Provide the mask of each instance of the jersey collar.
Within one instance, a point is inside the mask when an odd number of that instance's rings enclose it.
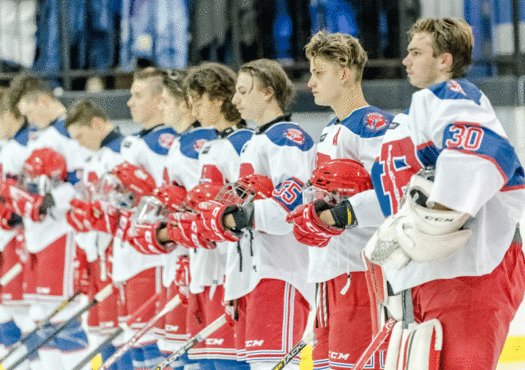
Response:
[[[138,133],[138,137],[142,138],[151,132],[160,127],[164,126],[166,125],[162,123],[157,125],[156,125],[148,129],[144,129],[142,130]]]
[[[255,132],[255,134],[262,134],[272,126],[277,123],[285,121],[291,121],[291,115],[293,114],[287,114],[280,116],[273,120],[263,125],[258,127]]]
[[[108,146],[110,143],[119,138],[123,136],[122,135],[120,132],[119,128],[118,127],[114,129],[101,141],[100,148]]]

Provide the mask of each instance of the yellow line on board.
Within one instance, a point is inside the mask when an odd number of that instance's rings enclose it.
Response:
[[[525,361],[525,336],[509,336],[506,341],[501,355],[498,362],[508,362]]]

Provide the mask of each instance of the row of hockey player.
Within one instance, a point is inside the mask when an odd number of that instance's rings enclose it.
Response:
[[[293,96],[292,84],[278,63],[261,59],[244,64],[237,75],[226,66],[207,62],[189,70],[163,71],[148,68],[135,74],[128,104],[134,121],[143,124],[142,132],[123,138],[101,110],[88,101],[77,102],[67,111],[39,81],[25,75],[14,81],[4,102],[2,125],[8,139],[2,151],[2,226],[6,231],[2,271],[25,257],[25,271],[16,284],[23,284],[25,301],[2,305],[2,341],[8,347],[19,329],[28,332],[59,301],[73,293],[73,276],[78,289],[91,296],[110,281],[117,287],[113,295],[90,311],[88,324],[100,341],[152,296],[160,293],[158,308],[177,294],[184,301],[113,366],[120,369],[149,369],[225,312],[230,322],[174,363],[173,368],[224,369],[242,367],[263,370],[272,368],[302,337],[310,308],[316,305],[314,368],[353,368],[389,315],[397,321],[388,343],[365,358],[365,369],[495,369],[511,322],[525,291],[525,266],[517,223],[523,212],[523,170],[486,96],[463,77],[471,59],[473,40],[470,27],[463,20],[419,20],[409,32],[408,56],[404,60],[410,82],[423,90],[414,94],[410,109],[395,117],[366,103],[360,83],[367,56],[357,40],[349,35],[317,33],[305,47],[312,75],[308,84],[317,104],[331,107],[337,117],[324,129],[318,144],[286,113]],[[39,351],[41,368],[68,369],[86,352],[86,337],[79,324]],[[130,327],[139,329],[156,314],[154,306]],[[102,356],[103,360],[132,335],[129,330]],[[75,192],[73,171],[84,171]],[[246,129],[245,119],[254,121],[256,130]],[[63,321],[71,310],[65,310],[55,320]],[[39,128],[33,135],[26,121]],[[78,269],[73,274],[73,255]],[[288,366],[298,368],[298,359]]]

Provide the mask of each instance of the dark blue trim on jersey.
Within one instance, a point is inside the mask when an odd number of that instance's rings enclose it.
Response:
[[[480,106],[480,101],[482,94],[480,90],[473,84],[469,81],[465,79],[460,79],[456,80],[449,80],[439,83],[433,85],[427,88],[433,92],[436,97],[443,100],[455,100],[460,99],[471,100]],[[462,89],[453,88],[457,82]]]
[[[118,128],[112,130],[102,141],[100,145],[102,147],[106,147],[117,153],[120,153],[121,148],[121,144],[124,138],[124,137],[120,132]]]
[[[371,170],[371,179],[382,211],[384,216],[387,217],[391,215],[391,201],[388,193],[384,193],[383,185],[381,179],[385,172],[384,167],[380,162],[378,157],[374,163]]]
[[[82,170],[75,170],[67,173],[67,182],[72,183],[70,184],[74,185],[80,181],[81,181],[82,175],[81,176]]]
[[[328,125],[334,124],[335,125],[339,124],[345,127],[355,134],[362,138],[371,138],[381,136],[383,136],[388,128],[394,117],[394,115],[372,106],[361,108],[354,111],[346,118],[342,122],[336,119]],[[377,128],[377,129],[364,123],[369,120],[367,118],[368,115],[375,115],[382,116],[384,120],[384,124]]]
[[[251,139],[254,134],[253,130],[247,129],[239,129],[241,130],[237,130],[226,138],[229,140],[238,154],[240,155],[242,149],[244,145],[247,141]]]
[[[302,190],[304,183],[297,179],[292,177],[284,181],[276,186],[272,193],[272,197],[282,206],[289,212],[293,211],[299,205],[303,204],[302,194]]]
[[[51,123],[50,126],[54,127],[60,134],[68,138],[71,138],[68,132],[65,127],[65,119],[61,114],[61,116]]]
[[[428,143],[427,145],[421,146],[417,148],[417,155],[419,160],[425,167],[430,166],[435,166],[437,159],[438,156],[440,152],[436,146],[432,143]]]
[[[279,146],[289,146],[296,147],[303,151],[308,151],[314,146],[314,142],[310,135],[305,131],[297,124],[284,122],[285,123],[279,123],[273,126],[265,132],[266,136],[275,144]]]
[[[489,160],[497,166],[507,182],[506,186],[517,186],[524,185],[523,170],[515,151],[509,141],[488,128],[480,125],[465,123],[449,124],[444,130],[443,141],[443,147],[448,149],[460,151],[461,153],[473,154]],[[474,127],[478,133],[481,129],[482,137],[469,136],[475,142],[465,143],[468,145],[474,146],[474,148],[467,148],[463,145],[455,146],[450,145],[458,140],[455,137],[459,132],[453,128],[457,126],[468,127]]]
[[[218,137],[216,130],[213,128],[198,128],[183,134],[180,138],[180,150],[183,155],[189,158],[197,159],[200,151],[204,145],[196,145],[197,141],[202,140],[207,141],[211,141],[217,139]]]
[[[160,136],[164,134],[170,134],[174,136],[174,139],[180,135],[171,127],[164,126],[155,130],[151,130],[142,136],[142,140],[146,143],[151,150],[156,153],[162,155],[167,155],[168,151],[169,151],[169,147],[165,147],[160,145],[159,140]]]
[[[30,126],[27,121],[26,121],[17,132],[14,136],[13,139],[20,144],[24,146],[27,146],[29,139],[30,132],[33,132],[37,130],[35,128]]]

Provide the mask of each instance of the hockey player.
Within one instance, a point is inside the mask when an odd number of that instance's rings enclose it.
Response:
[[[366,246],[365,255],[374,263],[382,265],[393,291],[405,297],[405,321],[410,323],[411,305],[416,323],[401,331],[401,338],[417,338],[410,343],[400,342],[395,326],[387,353],[387,363],[401,361],[424,365],[420,369],[495,369],[508,333],[508,327],[523,298],[525,287],[525,263],[517,224],[523,214],[525,203],[523,169],[488,99],[475,85],[463,78],[472,58],[473,37],[471,28],[463,19],[419,19],[409,31],[408,56],[403,60],[411,84],[422,89],[413,95],[410,109],[396,116],[384,138],[381,151],[372,169],[372,178],[383,212],[387,218]],[[435,167],[435,172],[431,170],[419,171],[429,166]]]
[[[374,190],[368,190],[352,196],[347,201],[352,213],[332,214],[336,221],[336,227],[330,228],[317,217],[322,211],[332,207],[330,192],[322,192],[323,184],[331,184],[337,190],[336,182],[340,182],[339,188],[356,189],[361,178],[370,180],[369,175],[383,138],[393,116],[367,103],[361,89],[361,80],[367,56],[357,39],[349,35],[339,33],[329,34],[322,31],[314,35],[305,48],[310,64],[311,77],[308,84],[318,105],[329,106],[334,110],[336,116],[323,131],[317,149],[316,168],[309,188],[305,190],[311,194],[320,193],[322,198],[305,206],[298,207],[293,214],[294,233],[299,240],[310,246],[309,282],[318,284],[318,305],[314,332],[316,341],[312,353],[314,368],[342,369],[354,366],[372,339],[371,309],[364,269],[360,254],[375,230],[373,226],[384,220]],[[380,369],[384,363],[383,352],[370,360],[365,368]],[[371,216],[379,214],[379,220],[370,220]],[[344,232],[347,222],[353,229]],[[367,170],[363,173],[359,172],[362,165]],[[348,169],[351,176],[343,177]],[[308,196],[303,191],[303,199]]]
[[[68,109],[65,126],[71,137],[84,147],[94,151],[93,155],[88,158],[83,166],[82,193],[78,194],[79,199],[72,200],[73,207],[67,214],[69,224],[76,230],[75,240],[78,246],[83,249],[86,258],[85,267],[88,271],[79,271],[79,273],[89,273],[88,293],[91,297],[111,282],[111,267],[113,235],[111,231],[112,227],[94,211],[96,207],[93,203],[96,197],[95,191],[101,178],[124,161],[119,153],[124,136],[113,125],[108,119],[105,112],[88,100],[80,100],[73,103]],[[90,310],[87,323],[91,333],[100,343],[118,326],[118,293],[116,289],[112,295]],[[127,368],[132,367],[130,355],[124,355],[114,367]],[[111,344],[101,354],[103,362],[116,350]]]
[[[11,87],[13,102],[28,121],[39,128],[38,132],[31,136],[28,146],[33,153],[26,161],[28,184],[38,185],[40,194],[31,194],[27,189],[9,187],[9,191],[15,211],[23,217],[26,244],[28,251],[36,255],[36,304],[32,309],[35,319],[40,320],[53,310],[57,304],[73,294],[73,261],[75,257],[76,248],[73,238],[73,230],[66,221],[65,214],[74,193],[73,184],[78,181],[77,171],[90,152],[70,138],[64,127],[65,108],[44,83],[32,76],[23,74],[15,78]],[[87,353],[87,337],[80,324],[80,319],[76,324],[70,325],[58,335],[54,342],[51,342],[39,351],[43,367],[57,369],[69,369]],[[66,158],[67,182],[52,182],[50,187],[48,182],[34,182],[38,179],[31,177],[44,175],[51,179],[54,175],[53,171],[59,169],[57,158]],[[76,304],[70,304],[52,319],[51,323],[55,325],[71,316],[76,310]],[[51,261],[56,267],[56,273],[49,275],[49,265]]]
[[[133,120],[141,124],[143,129],[137,134],[126,137],[121,146],[121,153],[124,159],[131,164],[142,168],[151,174],[155,180],[156,186],[160,186],[164,167],[169,149],[178,135],[174,128],[164,125],[164,111],[162,105],[163,81],[164,73],[156,69],[149,68],[135,73],[131,91],[131,97],[128,102]],[[122,318],[134,312],[156,292],[160,291],[161,283],[161,267],[163,263],[163,257],[155,255],[144,255],[135,250],[126,239],[128,235],[118,235],[129,227],[129,220],[121,216],[119,223],[119,230],[113,246],[113,281],[123,283],[125,313]],[[148,333],[140,339],[140,344],[134,346],[132,353],[134,369],[149,368],[159,363],[162,359],[161,354],[156,344],[156,337]],[[155,314],[153,310],[150,316],[145,316],[143,322],[135,324],[133,328],[139,328]],[[130,172],[129,177],[135,174]],[[136,179],[139,184],[141,179]]]
[[[225,299],[233,302],[236,319],[235,326],[238,357],[247,361],[252,369],[271,369],[279,359],[288,352],[303,334],[313,296],[313,286],[307,283],[307,268],[308,262],[307,247],[297,242],[292,233],[292,227],[285,222],[286,214],[302,202],[301,189],[312,170],[316,146],[309,135],[297,124],[290,121],[290,115],[284,113],[293,96],[293,86],[278,62],[263,59],[244,64],[240,70],[233,102],[243,118],[255,121],[258,127],[254,135],[244,146],[241,153],[240,178],[253,174],[269,178],[275,189],[268,199],[259,199],[242,206],[218,206],[202,214],[206,225],[218,225],[207,230],[217,240],[240,241],[239,247],[231,244],[228,253],[227,272],[225,286]],[[288,366],[298,367],[297,363]]]
[[[22,263],[23,271],[7,285],[2,288],[2,298],[0,326],[3,352],[20,339],[21,335],[26,335],[35,328],[35,324],[29,315],[29,309],[28,294],[35,294],[32,273],[31,255],[26,251],[22,223],[22,219],[14,213],[12,208],[3,203],[0,205],[1,213],[0,217],[2,258],[1,272],[2,276],[6,273],[17,263]],[[0,129],[5,139],[0,152],[1,182],[11,179],[15,180],[22,171],[23,159],[29,156],[27,145],[30,132],[34,131],[20,113],[10,96],[10,92],[6,91],[0,101]],[[9,365],[9,360],[14,360],[25,352],[26,348],[22,347],[17,355],[13,355],[3,365]],[[34,335],[27,343],[32,343],[38,338]]]

